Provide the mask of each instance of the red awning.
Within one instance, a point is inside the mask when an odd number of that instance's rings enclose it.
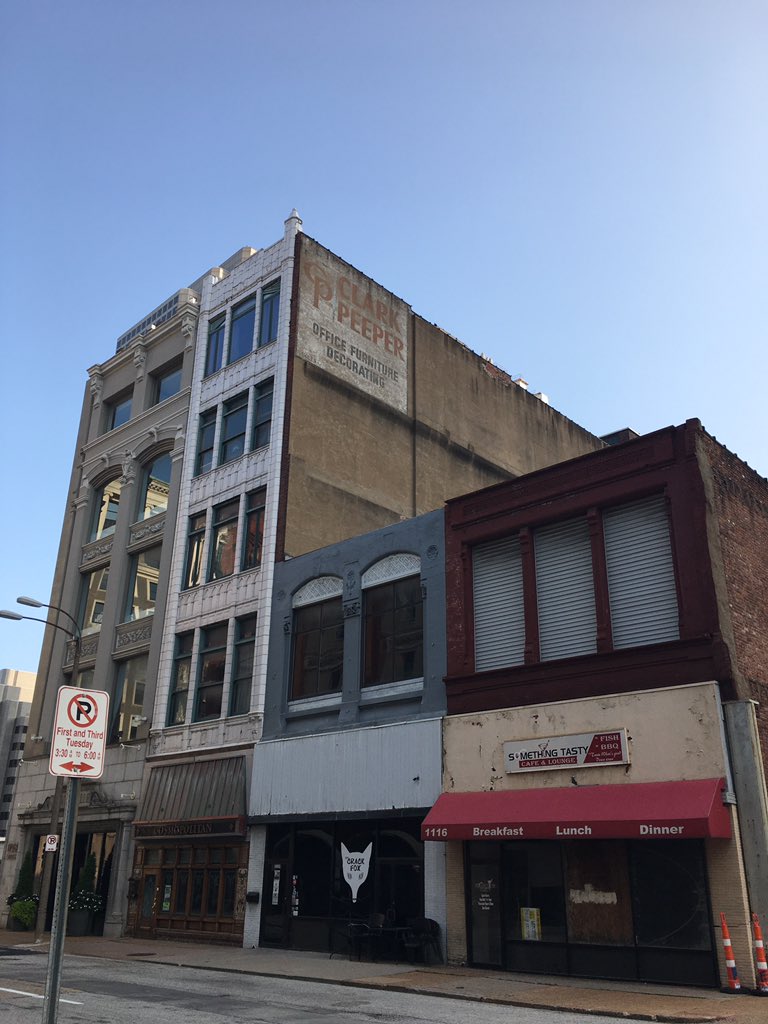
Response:
[[[422,823],[422,840],[457,840],[624,838],[731,838],[729,810],[722,802],[723,778],[687,781],[546,788],[484,792],[443,793]]]

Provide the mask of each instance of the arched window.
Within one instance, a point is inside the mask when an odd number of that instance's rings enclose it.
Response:
[[[138,519],[143,520],[164,512],[167,509],[171,475],[171,458],[170,453],[165,453],[154,460],[145,471]]]
[[[290,699],[295,700],[340,691],[342,687],[343,653],[344,633],[342,603],[342,581],[339,577],[326,576],[310,581],[295,594],[293,601],[293,661]]]
[[[97,540],[114,534],[118,513],[122,486],[119,478],[105,484],[98,490],[95,502],[93,523],[89,540]]]

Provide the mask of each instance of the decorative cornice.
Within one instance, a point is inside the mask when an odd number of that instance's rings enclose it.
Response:
[[[148,536],[156,534],[164,530],[165,522],[165,515],[154,517],[160,520],[155,522],[152,518],[143,526],[131,531],[129,543],[131,545],[139,541]]]
[[[92,560],[106,556],[111,553],[113,544],[112,539],[109,542],[98,544],[83,551],[81,564],[86,564]]]
[[[152,622],[151,618],[147,624],[117,634],[115,644],[115,649],[119,650],[126,647],[136,645],[147,642],[151,639],[152,629]]]

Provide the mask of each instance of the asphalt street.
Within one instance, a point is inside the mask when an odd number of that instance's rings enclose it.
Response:
[[[466,1024],[469,1018],[475,1024],[557,1024],[574,1019],[571,1014],[560,1011],[465,1002],[421,994],[353,988],[339,985],[260,976],[235,975],[156,964],[127,962],[72,956],[64,957],[59,1024],[134,1024],[138,1021],[159,1024],[260,1024]],[[4,1024],[31,1024],[40,1021],[47,959],[38,955],[4,955],[0,960],[0,1017]],[[599,1024],[632,1018],[579,1015],[579,1024]]]

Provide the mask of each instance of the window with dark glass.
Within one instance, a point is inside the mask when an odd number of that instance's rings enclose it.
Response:
[[[224,403],[221,436],[219,465],[224,464],[237,458],[244,454],[248,406],[248,393],[246,392]]]
[[[262,347],[276,340],[277,336],[279,309],[280,287],[280,281],[276,280],[264,288],[262,292],[260,327],[258,347]]]
[[[121,741],[125,742],[134,739],[143,720],[143,714],[148,655],[144,654],[121,663],[119,668],[117,692],[120,696],[120,703],[112,727],[111,742]]]
[[[206,521],[206,513],[202,512],[190,517],[187,548],[187,554],[183,585],[185,590],[199,585],[202,581],[203,555]]]
[[[254,390],[254,406],[252,450],[267,446],[270,442],[272,410],[273,406],[273,377],[256,386]]]
[[[120,479],[115,479],[102,486],[97,493],[94,509],[94,519],[89,540],[101,539],[114,533],[116,525],[122,486]]]
[[[171,368],[163,370],[157,375],[156,380],[155,402],[159,403],[179,393],[181,388],[182,372],[182,367],[180,364]]]
[[[255,320],[255,298],[250,298],[232,308],[228,364],[233,362],[248,354],[253,349],[253,343]]]
[[[225,315],[222,314],[210,321],[208,332],[208,344],[206,356],[205,376],[209,376],[222,367],[225,333]]]
[[[201,630],[198,682],[197,687],[194,721],[199,721],[220,717],[221,713],[226,656],[227,624],[222,623]]]
[[[254,568],[261,564],[264,529],[266,488],[261,488],[246,495],[246,508],[244,538],[242,558],[242,566],[243,570]]]
[[[101,626],[106,595],[106,589],[108,577],[108,568],[96,570],[83,576],[80,607],[79,622],[82,635],[99,631]]]
[[[158,545],[131,557],[131,571],[129,589],[129,597],[125,621],[134,620],[154,613],[156,600],[162,545]]]
[[[368,686],[420,678],[423,674],[423,613],[421,584],[418,575],[385,583],[364,591],[364,672],[363,685]]]
[[[131,414],[132,396],[129,394],[115,399],[109,403],[109,429],[112,430],[122,426],[130,420]]]
[[[217,411],[215,408],[204,412],[200,417],[198,448],[196,468],[196,476],[209,471],[213,465],[214,444],[216,425]]]
[[[176,725],[183,724],[186,720],[186,713],[191,675],[192,654],[194,637],[193,632],[177,635],[172,674],[168,716],[168,725]]]
[[[171,453],[165,453],[154,460],[152,464],[145,470],[139,513],[139,519],[143,520],[166,511],[169,497],[171,472]]]
[[[256,624],[256,614],[236,620],[236,628],[230,694],[230,715],[238,715],[248,713],[250,706],[251,683],[254,663],[254,651]]]
[[[343,651],[344,630],[343,625],[342,600],[340,596],[325,601],[294,609],[294,643],[291,700],[339,691],[342,685]]]
[[[211,556],[209,574],[209,580],[217,580],[233,574],[235,567],[235,556],[237,536],[237,523],[239,512],[239,498],[213,508],[213,523],[211,543]]]

